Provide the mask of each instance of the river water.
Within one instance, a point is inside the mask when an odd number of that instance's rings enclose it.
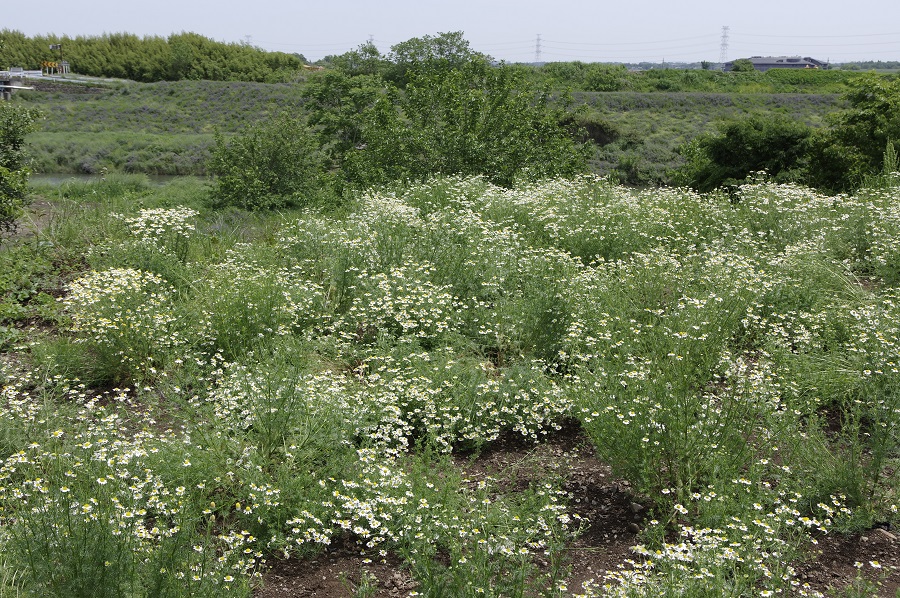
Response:
[[[98,174],[32,174],[29,178],[30,185],[46,185],[57,186],[71,182],[87,183],[100,181],[102,176]],[[163,186],[176,179],[191,178],[200,179],[205,177],[191,177],[176,175],[145,175],[152,186]]]

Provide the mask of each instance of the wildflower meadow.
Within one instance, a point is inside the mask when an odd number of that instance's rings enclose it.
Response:
[[[762,175],[729,192],[623,188],[593,175],[497,187],[481,177],[443,177],[359,193],[338,209],[259,214],[210,209],[195,182],[153,188],[131,176],[44,189],[53,214],[48,223],[3,248],[0,363],[0,596],[116,597],[247,596],[266,590],[267,573],[286,560],[308,565],[337,547],[361,555],[363,574],[347,582],[347,596],[378,596],[364,563],[389,563],[411,579],[404,595],[521,597],[822,596],[835,589],[810,585],[798,572],[822,538],[900,525],[900,181],[894,173],[851,195],[826,196],[805,187],[771,183]],[[480,456],[506,444],[540,447],[565,429],[576,430],[643,511],[627,559],[588,576],[576,570],[573,547],[593,522],[578,515],[575,496],[563,473],[512,485],[494,476],[472,476]],[[866,560],[858,571],[871,589],[894,571]]]

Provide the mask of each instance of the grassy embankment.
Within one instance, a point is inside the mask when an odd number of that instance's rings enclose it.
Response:
[[[51,92],[38,91],[21,95],[22,100],[43,109],[48,117],[40,131],[29,136],[36,173],[95,173],[103,170],[155,174],[204,174],[216,128],[226,134],[237,132],[241,127],[282,109],[301,109],[300,85],[272,85],[248,83],[186,82],[119,85],[87,91],[77,86],[58,86]],[[581,119],[588,125],[597,149],[591,168],[599,174],[612,174],[621,181],[638,185],[651,185],[668,182],[667,171],[679,165],[678,146],[696,136],[713,130],[715,122],[758,111],[777,111],[813,125],[821,125],[826,114],[838,107],[836,94],[802,93],[613,92],[607,93],[576,93],[576,101],[589,107]]]
[[[53,85],[46,90],[21,94],[22,101],[42,109],[47,117],[39,131],[27,137],[34,160],[34,171],[41,173],[97,173],[104,169],[111,171],[174,175],[203,175],[216,129],[226,134],[238,131],[242,126],[263,118],[275,111],[299,105],[298,86],[242,83],[184,81],[146,84],[126,83],[86,89],[78,85]]]

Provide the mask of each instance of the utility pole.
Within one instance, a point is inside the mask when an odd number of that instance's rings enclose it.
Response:
[[[541,34],[537,34],[536,44],[535,51],[535,62],[541,62]]]
[[[721,42],[720,53],[720,59],[721,67],[724,71],[725,65],[728,60],[728,48],[729,30],[729,26],[722,26]]]

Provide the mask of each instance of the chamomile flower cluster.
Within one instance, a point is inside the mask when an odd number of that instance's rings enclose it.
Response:
[[[656,549],[638,545],[632,549],[641,560],[628,560],[606,576],[602,587],[592,580],[584,586],[586,592],[577,596],[592,596],[629,597],[689,594],[701,588],[708,590],[712,588],[724,595],[778,595],[823,596],[819,592],[797,579],[797,572],[791,564],[810,530],[824,534],[838,510],[849,512],[838,498],[832,497],[829,505],[820,505],[821,519],[804,515],[797,507],[802,495],[780,492],[767,504],[754,503],[747,514],[729,516],[719,527],[697,527],[678,522],[675,541],[663,540]],[[693,494],[690,501],[701,504],[722,501],[723,497],[714,492]],[[680,519],[692,510],[693,505],[675,504],[676,518]],[[747,484],[747,480],[733,480],[736,485]],[[660,526],[660,522],[654,521],[650,524]]]
[[[111,215],[124,223],[137,245],[152,250],[171,255],[182,261],[186,260],[191,240],[196,231],[196,219],[198,212],[194,209],[182,206],[171,208],[161,208],[141,209],[137,216],[130,217],[120,214]],[[112,247],[104,247],[104,251],[112,251]]]
[[[0,461],[0,521],[3,525],[5,553],[19,562],[33,563],[32,575],[50,592],[70,594],[84,591],[101,578],[107,586],[103,590],[113,595],[152,578],[158,589],[180,586],[202,593],[214,588],[226,595],[241,595],[249,578],[257,572],[263,556],[255,547],[257,541],[246,533],[227,532],[196,535],[195,492],[164,471],[158,459],[185,441],[175,432],[161,428],[126,389],[98,395],[86,390],[82,384],[64,387],[65,412],[42,409],[38,422],[10,422],[9,433],[28,432],[33,442]],[[4,386],[4,401],[41,403],[40,399],[28,394],[27,386]]]
[[[142,209],[137,216],[131,218],[116,214],[127,226],[132,234],[136,237],[147,242],[157,242],[171,236],[189,239],[195,230],[194,221],[198,213],[195,209],[181,206],[182,207],[167,208]]]
[[[60,300],[65,311],[70,318],[69,330],[76,335],[76,342],[87,343],[109,354],[111,358],[129,367],[146,369],[162,356],[183,345],[186,341],[179,328],[173,300],[174,289],[160,277],[152,273],[128,268],[115,268],[107,270],[90,272],[69,284],[66,295]]]
[[[259,339],[271,336],[284,336],[322,321],[324,317],[325,290],[317,283],[307,277],[299,267],[272,267],[259,263],[247,246],[239,246],[228,251],[224,260],[212,266],[203,280],[204,291],[198,303],[199,313],[199,333],[212,344],[233,354],[246,349]]]
[[[435,285],[429,278],[434,274],[434,267],[430,265],[405,262],[387,272],[366,276],[367,281],[353,301],[348,312],[339,325],[346,337],[353,340],[385,333],[392,336],[413,336],[419,339],[433,339],[453,329],[453,320],[456,309],[455,301],[448,288]]]

